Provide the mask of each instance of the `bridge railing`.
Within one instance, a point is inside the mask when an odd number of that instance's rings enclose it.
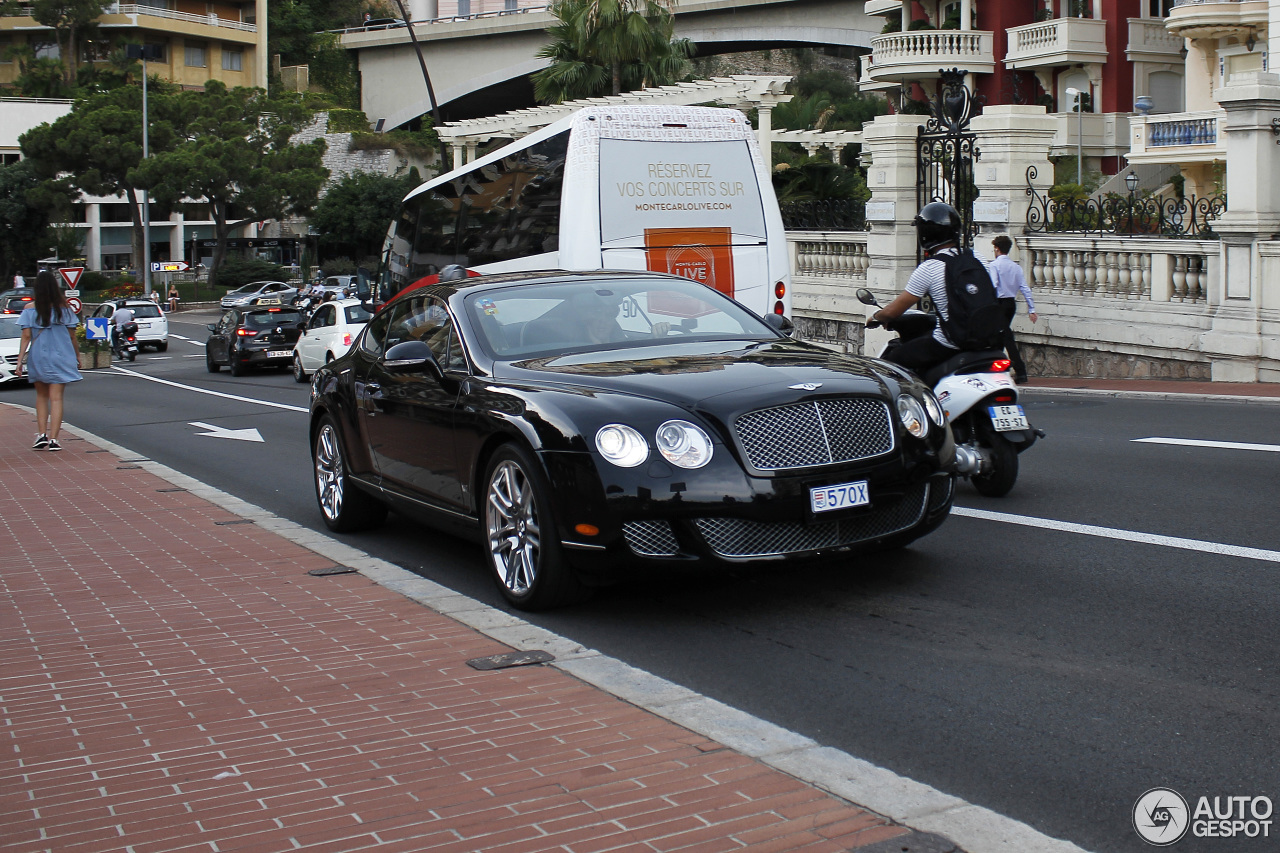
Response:
[[[551,10],[551,4],[545,4],[507,8],[484,10],[485,0],[478,0],[481,11],[472,13],[411,20],[412,25],[454,23],[503,17]],[[381,22],[329,31],[338,35],[380,31],[404,27],[403,21],[388,22],[384,18]]]

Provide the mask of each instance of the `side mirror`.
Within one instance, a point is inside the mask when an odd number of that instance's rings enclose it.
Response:
[[[206,328],[211,332],[216,332],[217,328],[216,324],[206,324]]]
[[[410,340],[394,345],[386,352],[383,363],[384,368],[390,373],[409,373],[429,371],[438,376],[442,373],[429,346],[424,341]]]
[[[790,336],[794,330],[794,325],[792,321],[784,315],[773,313],[769,313],[764,316],[765,322],[775,331],[783,335]]]
[[[871,306],[880,307],[878,302],[870,290],[863,288],[858,288],[855,293],[857,300],[863,304]]]

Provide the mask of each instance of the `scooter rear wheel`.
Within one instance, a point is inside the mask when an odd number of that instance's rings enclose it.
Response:
[[[979,433],[978,440],[981,446],[990,454],[992,467],[990,471],[984,474],[971,476],[971,482],[980,494],[990,497],[1003,497],[1014,487],[1018,473],[1018,455],[1016,449],[1008,439],[993,430]]]

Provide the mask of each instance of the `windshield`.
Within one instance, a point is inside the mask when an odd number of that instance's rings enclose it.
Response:
[[[228,293],[231,294],[243,294],[256,293],[261,288],[262,284],[260,283],[250,283]]]
[[[272,328],[278,325],[296,325],[302,321],[302,317],[299,311],[263,311],[246,314],[244,318],[244,325],[249,328]]]
[[[516,358],[545,353],[619,348],[665,342],[776,338],[777,333],[734,301],[704,285],[678,278],[655,277],[651,278],[590,280],[521,286],[478,292],[468,297],[466,304],[474,327],[480,330],[481,345],[497,358]]]
[[[19,317],[14,314],[9,316],[0,316],[0,339],[6,339],[19,338],[21,335],[21,329],[19,323]]]

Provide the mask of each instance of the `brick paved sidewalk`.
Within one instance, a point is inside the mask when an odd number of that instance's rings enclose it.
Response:
[[[27,411],[0,405],[0,514],[0,851],[166,851],[575,851],[949,851],[953,846],[937,836],[913,832],[547,666],[477,672],[465,661],[509,650],[496,641],[357,574],[307,575],[334,562],[129,463],[129,459],[65,432],[62,454],[27,450],[33,419]]]

